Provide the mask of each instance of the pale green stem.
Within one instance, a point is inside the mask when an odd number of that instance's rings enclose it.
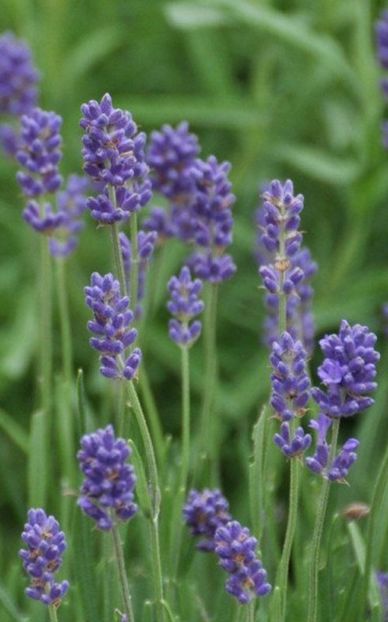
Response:
[[[307,622],[316,622],[318,613],[318,583],[319,567],[320,549],[330,489],[330,479],[324,479],[323,482],[317,512],[312,541],[309,581],[309,593]],[[340,420],[339,418],[335,418],[333,423],[330,452],[327,464],[331,464],[336,452]]]
[[[49,252],[48,239],[43,234],[40,239],[41,249],[40,291],[40,378],[41,402],[43,411],[49,416],[51,408],[52,372],[52,306],[51,293],[52,287],[51,276],[51,257]]]
[[[139,383],[142,396],[149,421],[151,434],[153,442],[158,465],[161,465],[164,452],[164,441],[163,434],[153,394],[151,389],[147,372],[143,363],[139,377]]]
[[[187,483],[190,461],[190,386],[189,363],[189,348],[186,346],[181,346],[181,363],[182,385],[182,450],[181,473],[180,487],[185,492]]]
[[[204,380],[205,378],[203,403],[201,417],[201,442],[204,448],[206,458],[213,463],[215,448],[215,416],[214,409],[216,392],[217,378],[216,341],[217,288],[216,284],[208,283],[208,290],[207,305],[205,309],[205,329],[204,333],[205,349]]]
[[[49,605],[48,608],[50,622],[58,622],[57,609],[54,605]]]
[[[123,604],[125,612],[128,618],[128,622],[134,622],[134,616],[132,606],[132,602],[125,566],[122,544],[117,524],[115,524],[112,530],[113,542],[119,577],[122,592]]]
[[[66,268],[65,261],[60,258],[56,260],[56,277],[60,324],[61,336],[61,345],[62,359],[63,375],[69,386],[72,384],[72,363],[73,357],[72,350],[71,329],[66,281]]]
[[[255,598],[253,598],[253,600],[248,604],[247,609],[247,618],[246,616],[247,622],[254,622],[255,620]]]
[[[297,521],[299,478],[299,470],[300,466],[296,457],[291,459],[290,474],[289,508],[287,525],[285,538],[283,546],[282,555],[279,566],[276,581],[276,585],[280,587],[282,620],[285,619],[287,600],[287,589],[288,583],[289,565]]]
[[[138,253],[138,242],[137,219],[137,214],[133,213],[130,218],[131,251],[130,285],[130,303],[131,309],[135,312],[136,310],[138,299],[139,258]]]
[[[158,614],[158,621],[164,622],[165,614],[163,604],[163,585],[159,537],[158,521],[160,505],[160,493],[157,468],[154,449],[146,421],[136,390],[132,381],[129,381],[128,386],[131,407],[133,408],[142,439],[145,450],[149,482],[149,490],[152,512],[150,519],[150,532],[152,559],[152,567],[155,596]]]
[[[113,248],[115,267],[120,284],[122,295],[127,295],[127,287],[124,267],[119,237],[119,232],[118,223],[111,224],[111,233]]]

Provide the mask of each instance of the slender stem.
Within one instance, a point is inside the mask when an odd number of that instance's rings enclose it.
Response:
[[[247,622],[254,622],[255,620],[255,599],[254,599],[248,604],[247,611]]]
[[[42,235],[40,240],[41,248],[40,292],[40,376],[41,398],[42,408],[48,417],[51,408],[52,354],[52,311],[51,288],[52,283],[51,278],[51,260],[47,238]]]
[[[48,608],[50,622],[58,622],[57,609],[54,605],[49,605]]]
[[[115,267],[120,282],[121,290],[123,295],[127,295],[127,286],[124,267],[119,237],[119,231],[118,224],[114,223],[111,227],[111,233],[113,248]]]
[[[122,544],[118,527],[115,523],[113,527],[112,532],[114,548],[122,593],[123,601],[123,605],[128,618],[128,622],[134,622],[134,616],[132,606],[132,600],[129,588],[127,575],[125,569],[125,565]]]
[[[189,348],[186,346],[181,346],[181,363],[182,385],[182,449],[181,472],[181,477],[180,486],[184,493],[186,489],[190,461],[190,386],[189,363]]]
[[[288,519],[285,538],[280,562],[277,575],[276,583],[280,590],[282,603],[281,608],[283,621],[285,618],[287,600],[287,589],[288,583],[289,565],[297,521],[299,482],[299,467],[298,458],[291,458],[290,477],[289,506]]]
[[[131,262],[130,285],[130,306],[135,313],[137,307],[138,299],[138,290],[139,268],[138,242],[137,219],[137,214],[133,213],[130,218],[131,249]]]
[[[308,607],[307,622],[316,622],[318,611],[318,584],[319,566],[320,548],[324,524],[328,501],[330,488],[330,480],[324,479],[322,486],[320,499],[317,512],[312,541],[310,574],[309,577],[309,594]],[[336,452],[340,419],[336,418],[333,423],[330,452],[328,464],[331,464]]]
[[[154,449],[146,421],[136,390],[132,381],[128,383],[130,402],[135,414],[145,450],[148,471],[149,485],[149,490],[152,512],[150,519],[150,528],[152,560],[152,567],[155,596],[158,613],[158,621],[164,622],[165,617],[163,603],[164,598],[163,593],[163,584],[158,525],[158,521],[160,505],[160,493],[157,468]]]
[[[206,457],[212,461],[214,459],[215,433],[215,419],[213,410],[214,408],[217,380],[216,338],[217,290],[217,285],[209,283],[208,288],[207,306],[205,310],[205,332],[204,336],[205,346],[205,366],[204,377],[205,381],[203,403],[201,417],[201,441],[204,447]]]
[[[72,350],[71,329],[66,281],[66,270],[65,261],[60,258],[56,260],[56,279],[59,310],[61,337],[61,345],[62,359],[63,375],[67,383],[71,386],[72,380],[72,363],[73,357]]]
[[[142,398],[144,402],[145,408],[147,413],[156,456],[158,465],[161,464],[164,452],[164,440],[163,433],[157,409],[146,369],[143,363],[139,377],[139,381]]]

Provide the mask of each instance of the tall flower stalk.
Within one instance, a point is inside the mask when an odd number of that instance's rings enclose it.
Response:
[[[350,326],[346,321],[342,321],[339,333],[325,336],[320,342],[325,358],[318,370],[318,375],[325,389],[313,388],[313,396],[320,409],[319,419],[313,426],[318,430],[316,451],[313,457],[306,459],[307,466],[315,473],[322,475],[324,479],[321,490],[311,549],[308,610],[307,617],[308,622],[316,622],[318,617],[318,584],[320,549],[330,489],[330,482],[343,480],[356,457],[355,453],[358,443],[351,439],[347,441],[336,457],[339,428],[341,418],[351,417],[369,408],[375,402],[370,395],[377,387],[375,380],[376,372],[376,364],[379,359],[379,354],[374,348],[377,338],[366,326],[356,325]],[[330,445],[326,441],[326,434],[331,427]]]

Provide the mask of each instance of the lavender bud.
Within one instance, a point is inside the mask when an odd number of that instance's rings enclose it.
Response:
[[[117,521],[125,522],[132,518],[137,511],[137,506],[134,502],[134,490],[136,482],[136,478],[132,464],[128,464],[128,459],[131,455],[131,449],[123,438],[116,438],[112,425],[108,425],[105,429],[99,429],[95,433],[84,435],[81,440],[81,449],[77,455],[81,469],[85,477],[81,489],[78,504],[84,512],[96,522],[98,528],[104,530],[111,530]]]
[[[231,516],[229,512],[229,506],[228,502],[218,489],[204,489],[203,491],[191,490],[189,494],[185,505],[183,509],[183,514],[185,522],[190,529],[193,536],[201,536],[201,539],[197,545],[198,549],[205,552],[214,552],[214,536],[216,531],[219,526],[224,525],[231,520]]]
[[[136,318],[140,317],[142,313],[142,308],[141,303],[144,298],[147,272],[149,264],[153,254],[157,238],[157,231],[151,231],[145,232],[141,230],[137,233],[138,256],[138,280],[137,297],[136,306],[130,299],[130,305],[136,308],[135,313]],[[127,286],[127,291],[130,291],[130,280],[132,260],[132,251],[131,242],[122,231],[119,235],[121,251],[123,259],[124,268]]]
[[[26,589],[26,595],[47,605],[59,606],[69,587],[69,581],[55,582],[55,574],[62,564],[62,555],[67,546],[64,534],[60,529],[58,521],[52,516],[47,516],[43,509],[30,509],[28,513],[28,519],[21,537],[27,547],[18,551],[23,563],[23,567],[31,579],[31,586]]]
[[[167,304],[168,311],[176,318],[169,321],[169,333],[172,340],[179,345],[190,347],[200,335],[201,329],[201,322],[195,321],[190,324],[191,320],[202,312],[204,308],[204,303],[199,298],[203,286],[201,280],[198,279],[192,280],[190,270],[184,265],[178,277],[175,276],[171,278],[168,284],[168,288],[171,297]]]

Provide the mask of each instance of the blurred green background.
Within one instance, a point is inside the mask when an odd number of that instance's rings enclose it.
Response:
[[[204,158],[212,153],[231,162],[235,201],[235,239],[232,251],[239,269],[235,278],[221,287],[218,336],[221,380],[220,413],[224,421],[224,475],[237,501],[241,492],[233,485],[245,474],[248,431],[268,390],[267,352],[259,342],[264,312],[253,250],[255,236],[254,213],[258,203],[258,190],[267,179],[290,177],[305,198],[303,225],[306,241],[320,267],[314,282],[317,332],[334,331],[342,318],[367,324],[379,334],[379,350],[385,350],[379,309],[388,296],[388,159],[380,138],[384,113],[374,41],[374,23],[384,4],[365,0],[201,0],[169,2],[162,0],[1,0],[0,31],[11,30],[28,42],[42,75],[40,106],[56,111],[64,117],[64,173],[81,172],[79,113],[81,103],[110,91],[115,105],[130,110],[140,127],[148,132],[164,123],[176,124],[185,118],[199,137]],[[3,410],[26,430],[35,403],[33,355],[36,344],[36,236],[21,220],[22,198],[14,180],[15,165],[0,156],[0,400]],[[77,254],[68,262],[76,365],[84,367],[89,398],[97,404],[105,385],[97,373],[97,357],[89,349],[82,289],[93,270],[110,270],[109,238],[87,215],[88,225]],[[167,337],[164,286],[162,282],[157,313],[147,325],[145,343],[148,370],[159,402],[165,430],[175,435],[179,424],[179,357]],[[370,487],[367,468],[374,469],[388,430],[384,419],[387,362],[382,359],[380,381],[382,385],[374,412],[348,423],[347,432],[360,431],[364,440],[348,498],[365,497]],[[8,435],[0,432],[0,510],[4,515],[4,524],[18,532],[25,515],[24,456]],[[166,280],[179,266],[186,251],[173,242],[161,276]],[[193,406],[200,398],[202,354],[200,345],[193,352]]]

